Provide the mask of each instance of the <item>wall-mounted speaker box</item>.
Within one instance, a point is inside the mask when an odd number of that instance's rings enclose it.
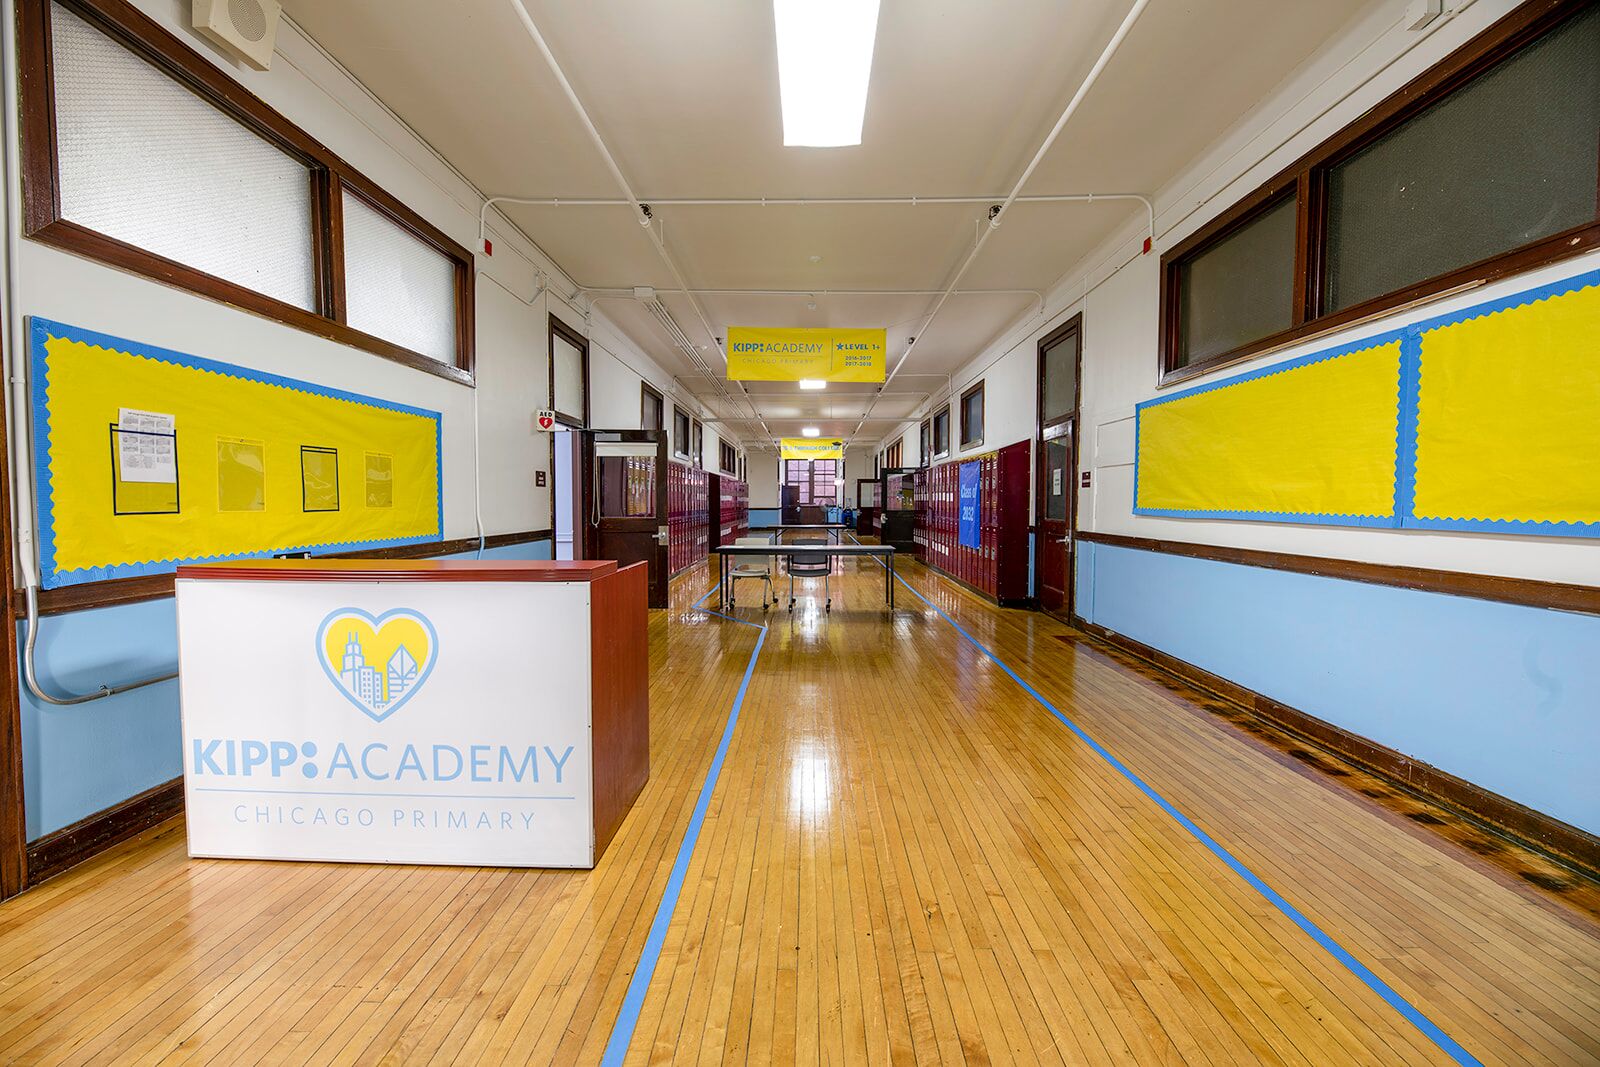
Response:
[[[268,70],[274,53],[275,36],[281,16],[281,4],[276,0],[193,0],[191,19],[192,26],[225,51],[258,70]]]

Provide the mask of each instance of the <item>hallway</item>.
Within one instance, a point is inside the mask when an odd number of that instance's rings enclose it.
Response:
[[[830,616],[805,597],[793,615],[738,607],[735,620],[707,611],[705,568],[674,581],[672,611],[651,613],[652,780],[594,872],[189,861],[177,821],[0,906],[0,1063],[182,1062],[249,1063],[596,1063],[613,1040],[631,1062],[1446,1063],[1451,1041],[1484,1063],[1583,1063],[1600,1059],[1600,930],[1594,888],[1547,873],[1518,879],[1514,867],[1542,863],[1506,845],[1491,862],[1445,836],[1456,817],[1389,793],[1383,804],[1349,787],[1361,774],[1312,769],[1204,709],[1216,700],[1182,690],[1040,614],[1001,610],[910,564],[895,613],[886,620],[877,564],[849,561]],[[1281,897],[1279,905],[1233,871],[1221,849]],[[719,754],[722,762],[701,821],[695,803]],[[1291,911],[1315,925],[1337,952],[1296,924]],[[676,877],[685,832],[696,836]],[[649,939],[665,895],[662,935]]]

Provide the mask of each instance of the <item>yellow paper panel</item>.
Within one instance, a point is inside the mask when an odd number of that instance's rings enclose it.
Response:
[[[366,453],[365,461],[367,506],[375,508],[389,508],[393,506],[393,457],[382,454]]]
[[[301,448],[303,509],[309,512],[338,510],[340,506],[338,471],[338,456],[336,450],[317,448]]]
[[[840,439],[786,438],[780,438],[780,458],[785,460],[822,459],[844,459],[844,442]]]
[[[240,439],[218,438],[216,455],[218,511],[226,512],[265,511],[265,446],[262,442]]]
[[[1144,408],[1140,413],[1137,504],[1141,509],[1382,517],[1393,515],[1399,406],[1400,342],[1386,344]]]
[[[284,384],[256,381],[55,336],[44,341],[49,422],[48,479],[54,572],[270,552],[311,546],[439,538],[437,418],[427,414],[381,408],[354,398],[322,396]],[[119,408],[136,408],[175,416],[180,506],[178,514],[114,515],[107,427],[117,422]],[[306,512],[302,445],[336,449],[339,480],[358,486],[366,483],[366,453],[380,453],[388,459],[390,500],[382,506],[347,506],[337,510]],[[133,492],[170,491],[167,487],[133,487]]]
[[[1600,288],[1591,287],[1445,326],[1422,334],[1415,514],[1424,519],[1600,523]]]

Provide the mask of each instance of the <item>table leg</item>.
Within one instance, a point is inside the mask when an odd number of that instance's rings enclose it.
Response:
[[[718,552],[719,568],[719,585],[718,589],[719,601],[719,610],[725,611],[727,607],[727,555]]]

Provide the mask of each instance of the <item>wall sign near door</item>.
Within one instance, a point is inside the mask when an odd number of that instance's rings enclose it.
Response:
[[[1063,491],[1063,473],[1061,469],[1057,468],[1052,473],[1052,480],[1051,491],[1052,495],[1061,495]]]
[[[1083,488],[1089,488],[1091,485],[1091,472],[1086,470],[1080,473],[1080,486]]]
[[[541,409],[536,412],[535,417],[535,425],[538,430],[545,431],[552,431],[556,425],[556,413],[550,409]]]

